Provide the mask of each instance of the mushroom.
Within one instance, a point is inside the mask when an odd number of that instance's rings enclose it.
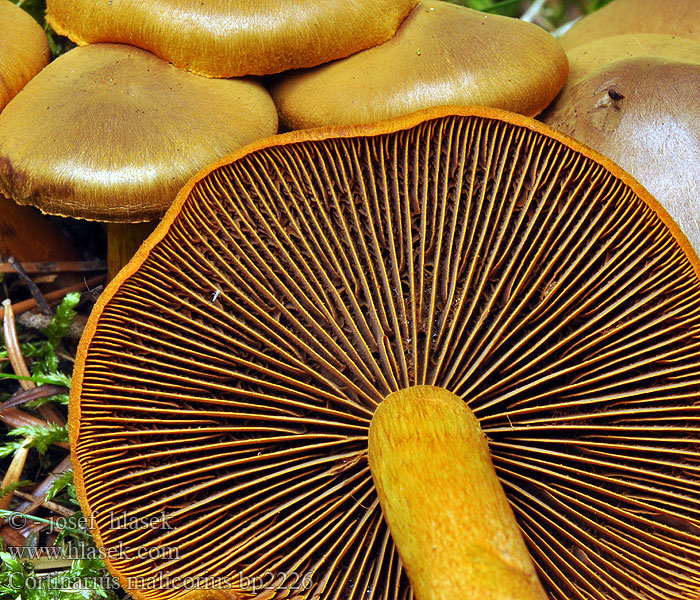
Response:
[[[340,58],[390,39],[403,19],[416,4],[417,0],[328,0],[311,3],[307,0],[218,0],[205,3],[198,0],[133,1],[129,0],[113,0],[96,3],[91,0],[47,0],[47,22],[59,33],[82,45],[100,42],[120,42],[144,48],[179,67],[208,77],[227,77],[270,74],[290,69],[313,66],[333,59]]]
[[[647,57],[655,57],[669,62],[700,63],[700,42],[666,34],[624,34],[596,40],[579,46],[567,52],[569,64],[569,75],[562,92],[579,81],[584,77],[612,63],[632,58]]]
[[[0,111],[26,84],[33,77],[49,62],[50,54],[48,40],[43,30],[29,14],[8,0],[0,0],[0,38],[2,42],[0,49]]]
[[[486,108],[434,109],[379,124],[288,133],[252,145],[204,170],[184,188],[159,227],[99,299],[80,345],[71,393],[70,428],[77,493],[110,569],[136,599],[161,600],[181,598],[409,599],[439,599],[543,598],[519,539],[517,522],[550,600],[694,599],[700,591],[700,504],[698,430],[700,379],[700,262],[666,212],[639,184],[609,160],[530,118]]]
[[[15,95],[49,62],[50,54],[48,39],[39,24],[26,12],[8,0],[0,0],[0,94],[0,112]],[[6,259],[12,255],[20,261],[79,260],[79,254],[57,228],[31,207],[20,207],[0,193],[0,254]],[[42,244],[35,244],[36,239],[42,239]]]
[[[572,76],[554,102],[539,118],[548,124],[572,136],[610,158],[639,180],[668,211],[689,239],[696,252],[700,254],[700,202],[698,196],[700,185],[700,105],[697,98],[700,85],[700,43],[671,36],[636,34],[601,39],[576,48],[569,52]]]
[[[23,93],[12,101],[0,115],[0,191],[18,203],[35,205],[45,213],[118,223],[144,222],[161,217],[183,184],[204,165],[255,140],[277,132],[277,112],[267,91],[255,80],[212,80],[179,70],[144,50],[119,44],[98,44],[74,49],[57,59],[27,85]]]
[[[563,46],[568,50],[595,40],[630,33],[645,33],[668,34],[700,41],[700,4],[695,0],[675,0],[671,3],[654,0],[616,0],[587,15],[574,24],[560,39]]]
[[[439,105],[486,105],[534,116],[549,104],[565,82],[568,71],[566,56],[559,43],[545,31],[529,23],[506,17],[490,15],[445,2],[425,0],[413,10],[390,41],[347,58],[311,69],[281,75],[270,89],[279,111],[282,124],[292,130],[319,126],[355,124],[385,119]]]

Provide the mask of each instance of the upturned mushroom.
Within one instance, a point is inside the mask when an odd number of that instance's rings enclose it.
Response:
[[[181,0],[151,1],[114,0],[96,3],[90,0],[47,0],[47,20],[57,32],[82,45],[100,42],[120,42],[144,48],[179,67],[201,75],[213,77],[228,77],[277,73],[285,70],[312,66],[346,56],[390,39],[403,19],[416,4],[417,0],[328,0],[311,3],[307,0],[216,0],[205,3],[198,0]]]
[[[700,205],[698,194],[700,187],[700,104],[697,99],[700,88],[700,43],[667,35],[635,34],[602,39],[575,48],[569,52],[572,76],[554,102],[539,118],[548,124],[579,140],[612,159],[640,181],[668,211],[687,236],[696,252],[700,253]]]
[[[185,182],[207,163],[255,140],[277,132],[277,114],[271,97],[259,82],[252,80],[211,80],[177,69],[145,50],[118,44],[98,44],[74,49],[57,59],[28,84],[22,94],[11,102],[0,115],[0,191],[18,203],[32,205],[49,214],[118,223],[144,222],[161,217]],[[111,254],[119,267],[123,257]]]
[[[155,233],[101,296],[81,342],[72,386],[70,428],[77,492],[111,570],[136,599],[216,598],[375,599],[426,599],[546,598],[596,600],[688,600],[700,593],[700,504],[698,430],[700,379],[700,262],[666,212],[639,184],[612,162],[534,120],[491,109],[436,109],[381,124],[290,133],[257,143],[204,170],[185,187]],[[539,587],[519,529],[542,581]]]
[[[700,3],[696,0],[675,0],[671,2],[660,2],[656,0],[615,0],[605,6],[583,17],[568,30],[560,39],[563,46],[568,50],[599,39],[625,34],[640,33],[667,34],[700,41]]]
[[[282,74],[270,88],[278,109],[282,124],[291,130],[323,126],[356,124],[391,118],[430,107],[445,105],[485,105],[534,116],[547,106],[564,84],[568,71],[566,55],[559,43],[545,31],[529,23],[510,18],[486,14],[445,2],[424,0],[411,12],[392,39],[381,45],[340,60],[311,69]]]

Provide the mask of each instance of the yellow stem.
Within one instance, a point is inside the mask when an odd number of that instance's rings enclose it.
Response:
[[[389,395],[375,412],[369,431],[369,463],[381,505],[417,600],[546,600],[547,596],[540,585],[531,559],[508,501],[493,468],[486,440],[475,417],[459,397],[441,388],[426,386],[416,386]]]
[[[107,227],[108,245],[107,257],[108,267],[108,280],[112,280],[117,273],[128,263],[144,241],[156,227],[158,221],[151,221],[140,223],[109,223]]]

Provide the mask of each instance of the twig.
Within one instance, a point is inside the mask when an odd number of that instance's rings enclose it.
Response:
[[[54,467],[49,475],[31,491],[32,497],[44,498],[57,478],[61,476],[64,472],[71,468],[70,456],[66,456],[59,464]],[[27,510],[31,503],[29,502],[24,502],[17,507],[18,512],[29,512]]]
[[[5,488],[19,481],[27,459],[28,453],[27,443],[30,441],[28,437],[21,447],[16,450],[10,465],[7,470],[2,480],[0,487]],[[11,503],[13,497],[13,493],[8,493],[0,497],[0,509],[7,510]]]
[[[4,422],[12,428],[19,427],[25,427],[29,426],[46,428],[51,427],[49,423],[43,420],[33,416],[19,409],[13,407],[2,411],[0,411],[0,420]],[[59,441],[57,442],[53,442],[53,445],[66,449],[70,449],[68,443]]]
[[[28,390],[21,390],[14,394],[7,400],[0,405],[0,411],[4,410],[8,408],[43,398],[63,393],[67,393],[68,389],[62,386],[58,386],[47,384]]]
[[[101,283],[105,280],[105,276],[97,276],[81,283],[76,284],[57,290],[48,293],[44,295],[47,301],[51,303],[56,303],[61,301],[66,294],[75,291],[80,291],[91,292],[91,288]],[[16,314],[23,313],[36,307],[36,301],[32,298],[12,305],[13,311]],[[4,308],[0,308],[0,318],[4,318]]]
[[[65,570],[70,568],[73,564],[73,559],[50,558],[41,557],[27,560],[32,564],[34,571],[52,571],[57,575],[67,572]]]
[[[17,511],[4,510],[0,510],[0,518],[6,518],[11,517],[14,515],[20,515],[27,518],[28,521],[39,523],[44,526],[48,525],[49,526],[55,527],[57,524],[56,520],[47,519],[21,513]],[[60,529],[68,532],[82,539],[89,539],[90,535],[86,532],[78,528],[61,525]]]
[[[16,331],[14,315],[9,298],[2,302],[4,308],[3,321],[3,331],[6,347],[11,364],[16,375],[23,377],[32,377],[21,351]],[[44,405],[37,409],[42,418],[49,422],[62,426],[66,423],[62,414],[52,406],[48,405]],[[27,379],[20,379],[19,382],[23,390],[29,391],[37,387],[34,381]]]
[[[51,319],[49,316],[34,312],[26,312],[16,317],[16,321],[23,327],[38,330],[42,330],[49,326]],[[77,340],[80,339],[84,330],[87,318],[82,315],[76,315],[72,324],[67,332],[65,337]]]
[[[520,18],[520,19],[524,21],[531,22],[539,15],[547,0],[535,0],[526,11]]]
[[[22,508],[18,507],[17,511],[23,513],[30,514],[38,508],[42,506],[55,513],[65,517],[69,517],[75,513],[75,511],[60,505],[52,501],[48,501],[41,497],[37,497],[30,493],[23,492],[18,490],[14,490],[14,495],[25,500],[26,507]]]
[[[562,25],[558,28],[550,32],[554,37],[558,39],[568,31],[581,17],[577,17],[577,18],[570,21]]]
[[[19,530],[14,528],[7,525],[3,525],[0,529],[0,535],[6,546],[23,546],[25,542],[26,538]]]
[[[31,262],[23,262],[21,266],[27,274],[55,274],[67,272],[75,273],[79,272],[106,271],[107,267],[106,261],[96,260],[91,261],[53,261]],[[6,262],[0,262],[0,273],[14,273],[16,270],[9,260]]]
[[[27,285],[33,298],[34,298],[44,314],[51,315],[52,311],[47,301],[42,293],[32,279],[28,275],[19,261],[16,260],[14,256],[9,257],[7,262],[11,265],[20,277]]]
[[[9,359],[15,374],[24,377],[31,377],[29,370],[23,357],[17,336],[15,325],[13,309],[9,299],[5,299],[2,303],[4,309],[3,314],[3,333]],[[36,383],[27,379],[19,381],[21,388],[26,391],[36,387]]]

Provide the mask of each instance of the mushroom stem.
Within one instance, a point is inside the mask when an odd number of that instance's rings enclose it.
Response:
[[[440,387],[416,386],[390,394],[377,408],[369,429],[369,464],[385,518],[417,599],[422,600],[547,600],[542,588],[511,508],[494,470],[485,438],[475,417],[462,399]]]
[[[153,231],[158,223],[158,220],[139,223],[108,223],[107,229],[108,245],[107,257],[108,267],[108,280],[111,281],[116,275],[131,259],[144,241]]]

